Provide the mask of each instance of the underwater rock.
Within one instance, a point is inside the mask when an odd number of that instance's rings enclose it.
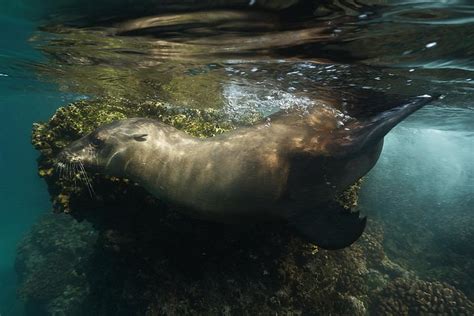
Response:
[[[378,274],[385,280],[390,271],[383,269],[383,252],[379,238],[380,230],[371,230],[378,226],[372,222],[367,232],[353,247],[338,251],[325,251],[303,241],[281,227],[266,225],[245,228],[190,220],[175,213],[162,214],[151,204],[140,209],[140,214],[122,213],[109,228],[99,225],[94,228],[86,222],[77,222],[70,216],[49,214],[42,218],[20,245],[16,268],[20,276],[20,295],[26,300],[29,311],[42,310],[46,314],[89,315],[110,314],[116,315],[223,314],[310,314],[314,313],[364,315],[368,307],[368,298],[376,289],[365,282],[369,274]],[[378,256],[368,256],[373,250]],[[155,221],[154,227],[148,224]]]
[[[66,215],[46,214],[35,224],[28,235],[23,238],[18,247],[15,266],[20,284],[18,295],[27,302],[26,309],[33,311],[36,316],[39,310],[49,315],[62,315],[77,314],[81,307],[80,303],[88,295],[89,289],[85,275],[84,267],[92,254],[98,234],[88,222],[79,223],[71,217]]]
[[[474,315],[474,303],[467,298],[464,294],[455,288],[445,283],[434,281],[435,282],[424,281],[414,278],[398,278],[393,281],[376,297],[373,312],[374,315],[468,315]]]
[[[391,181],[367,181],[362,204],[379,211],[380,222],[383,223],[386,238],[384,244],[385,251],[392,260],[406,268],[412,270],[422,279],[440,281],[448,284],[463,292],[472,302],[474,299],[474,276],[471,272],[474,268],[474,246],[472,242],[474,235],[474,213],[467,211],[472,209],[472,199],[459,196],[454,200],[443,196],[438,192],[446,192],[446,186],[438,183],[440,191],[436,190],[438,186],[429,184],[423,180],[412,182],[418,178],[411,174],[412,180],[404,180],[407,184],[411,182],[410,188],[401,189],[403,185],[395,187]],[[408,174],[409,170],[399,168],[389,169],[382,168],[376,171],[386,179],[394,179],[400,172]],[[392,188],[391,198],[377,200],[377,198]],[[399,196],[403,196],[405,200],[398,202]],[[435,208],[436,201],[443,201]],[[384,204],[388,206],[383,209]]]
[[[20,244],[16,263],[20,284],[19,293],[27,304],[27,315],[41,310],[46,315],[64,314],[68,315],[101,314],[127,315],[212,314],[301,314],[366,315],[368,310],[374,315],[442,314],[465,315],[473,314],[473,305],[461,292],[444,283],[422,281],[390,262],[382,250],[383,232],[380,225],[372,221],[361,239],[351,247],[338,251],[325,251],[303,241],[282,227],[270,225],[260,225],[244,228],[191,220],[177,213],[166,211],[151,200],[141,205],[133,197],[130,205],[140,206],[138,214],[120,208],[124,205],[115,205],[108,210],[103,222],[93,226],[85,221],[78,222],[68,215],[47,214],[38,222]]]

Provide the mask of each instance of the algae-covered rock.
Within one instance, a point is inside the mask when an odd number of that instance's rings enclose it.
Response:
[[[382,248],[374,249],[367,246],[372,243],[378,245],[379,231],[370,229],[353,247],[338,251],[324,251],[295,237],[293,233],[278,225],[259,225],[251,227],[238,227],[191,220],[174,212],[165,211],[163,206],[150,201],[140,205],[136,194],[126,206],[113,205],[103,210],[107,215],[97,222],[95,230],[86,222],[79,223],[65,216],[48,215],[40,221],[21,244],[16,265],[20,275],[20,292],[30,309],[42,310],[51,315],[57,312],[69,315],[132,315],[165,315],[276,314],[341,314],[364,315],[368,307],[368,298],[376,288],[363,281],[376,272],[383,278],[389,271],[384,269],[381,261],[367,255],[368,250],[382,253]],[[133,206],[138,212],[130,212]]]
[[[62,315],[77,314],[81,308],[81,303],[89,292],[89,285],[84,268],[91,257],[98,234],[89,223],[85,222],[80,223],[69,216],[63,215],[47,214],[41,218],[39,222],[35,224],[30,232],[20,243],[18,247],[16,262],[16,268],[20,283],[19,296],[27,302],[27,307],[35,308],[39,306],[42,311],[50,315]]]
[[[373,315],[474,315],[474,303],[467,298],[463,293],[448,284],[436,281],[432,282],[424,281],[414,278],[398,278],[391,282],[378,296],[375,301]]]
[[[43,310],[45,314],[87,315],[251,315],[255,314],[326,315],[401,315],[435,314],[470,315],[474,306],[461,292],[444,283],[422,281],[393,265],[383,253],[383,232],[379,224],[370,220],[367,232],[351,247],[338,251],[325,251],[303,241],[285,228],[278,225],[263,224],[249,227],[232,226],[192,220],[171,211],[151,200],[141,202],[138,194],[130,194],[128,205],[120,203],[104,207],[102,219],[96,222],[95,228],[86,222],[80,223],[65,215],[45,215],[21,243],[16,265],[20,276],[20,293],[31,311]]]

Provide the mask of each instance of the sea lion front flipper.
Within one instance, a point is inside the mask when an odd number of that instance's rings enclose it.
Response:
[[[315,209],[309,210],[301,210],[295,213],[290,219],[290,225],[295,228],[305,237],[311,242],[324,249],[331,250],[340,249],[349,246],[357,240],[362,234],[366,225],[366,217],[360,218],[358,212],[351,212],[336,202],[331,202]]]

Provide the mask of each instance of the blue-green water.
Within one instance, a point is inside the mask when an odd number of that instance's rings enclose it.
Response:
[[[304,46],[287,44],[285,36],[278,37],[279,44],[271,43],[266,47],[225,44],[222,52],[212,36],[216,30],[197,27],[193,33],[194,23],[152,35],[170,40],[156,44],[148,37],[141,38],[141,46],[137,47],[132,34],[132,41],[101,41],[102,34],[117,30],[104,22],[98,23],[97,18],[110,4],[116,12],[125,12],[105,1],[93,15],[89,8],[79,6],[70,8],[63,2],[50,1],[46,3],[9,1],[0,4],[0,185],[0,315],[23,315],[23,307],[17,296],[16,273],[14,267],[17,244],[41,215],[52,210],[47,185],[37,174],[37,153],[30,143],[32,122],[48,120],[57,108],[74,100],[73,95],[99,95],[109,90],[116,94],[141,92],[126,79],[142,76],[152,80],[166,73],[193,74],[210,73],[222,87],[222,97],[227,113],[238,115],[247,111],[272,112],[290,103],[304,103],[311,99],[311,87],[320,84],[334,88],[369,87],[410,95],[439,92],[444,95],[444,99],[416,113],[389,134],[381,159],[365,180],[361,197],[363,209],[371,216],[380,218],[385,226],[386,251],[392,260],[416,271],[420,277],[448,282],[453,275],[456,284],[472,301],[474,294],[471,272],[474,260],[472,241],[474,222],[474,146],[473,67],[474,45],[473,8],[470,3],[459,1],[412,2],[378,11],[365,9],[359,12],[353,8],[325,18],[338,22],[342,16],[358,17],[331,30],[333,37],[342,37],[338,47],[327,43]],[[74,32],[61,34],[72,37],[63,42],[55,30],[37,31],[49,19],[68,20],[70,11],[75,13],[72,25],[85,25],[86,40],[73,38]],[[168,95],[166,101],[192,107],[197,105],[182,92]],[[345,50],[354,55],[367,45],[366,38],[379,43],[386,39],[385,45],[374,45],[352,60],[340,52]],[[334,53],[334,60],[326,66],[313,66],[307,61],[327,57]],[[193,42],[194,36],[188,34],[201,34],[202,42]],[[183,48],[174,44],[183,42],[192,44]],[[137,9],[133,14],[134,18],[144,15]],[[133,30],[140,36],[149,31]],[[301,59],[296,61],[284,58],[296,56]],[[171,91],[184,88],[171,85]],[[211,90],[206,80],[203,88]]]
[[[37,81],[34,74],[27,65],[39,62],[42,57],[28,42],[28,38],[33,34],[36,26],[33,22],[17,17],[0,15],[0,116],[1,120],[0,129],[0,171],[2,175],[0,186],[0,315],[11,315],[19,312],[16,297],[16,276],[14,265],[17,243],[24,235],[41,214],[50,210],[51,206],[45,183],[37,176],[36,165],[37,152],[31,147],[31,127],[33,122],[48,119],[57,107],[65,102],[63,94],[56,92],[53,85]]]

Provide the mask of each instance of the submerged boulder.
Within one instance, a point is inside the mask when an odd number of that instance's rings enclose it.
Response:
[[[422,314],[427,315],[474,315],[474,303],[469,300],[463,293],[448,284],[436,281],[432,282],[420,280],[416,278],[398,278],[393,281],[382,291],[377,296],[375,300],[373,315],[418,315]]]
[[[314,313],[364,315],[369,307],[369,298],[386,284],[391,275],[400,275],[400,272],[388,265],[380,244],[381,232],[374,223],[360,241],[350,248],[339,251],[324,251],[295,237],[292,233],[279,227],[268,225],[240,228],[189,220],[176,214],[161,218],[154,207],[144,207],[135,217],[125,216],[121,219],[116,218],[114,227],[104,228],[77,221],[70,216],[49,214],[42,218],[20,245],[17,266],[20,278],[20,294],[26,301],[30,311],[41,311],[47,314],[82,315],[86,314],[141,315],[196,314],[202,315],[231,314],[310,314]]]
[[[91,224],[86,222],[79,223],[69,216],[62,214],[45,214],[32,228],[28,235],[23,238],[18,247],[15,265],[20,285],[18,292],[20,298],[26,301],[26,311],[38,316],[38,309],[51,315],[66,315],[77,314],[83,301],[90,291],[86,276],[86,267],[97,241],[98,234]]]

